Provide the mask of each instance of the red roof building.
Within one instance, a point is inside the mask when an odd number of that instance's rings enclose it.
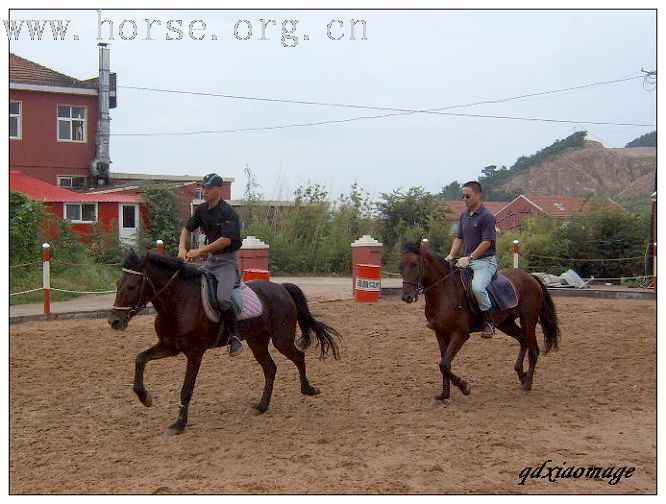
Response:
[[[10,110],[10,169],[22,171],[33,177],[57,186],[73,189],[83,189],[92,185],[90,166],[96,155],[96,138],[98,126],[99,106],[98,77],[86,80],[79,80],[10,53],[9,58]],[[115,89],[115,74],[110,74],[109,107],[114,108],[116,104]]]
[[[496,213],[497,227],[501,232],[511,230],[518,231],[522,229],[522,223],[525,215],[546,214],[557,220],[563,220],[574,215],[589,213],[596,204],[612,210],[625,210],[610,198],[601,199],[566,196],[520,195],[501,209]]]
[[[10,171],[9,184],[10,191],[19,192],[34,200],[44,202],[46,210],[58,218],[68,220],[71,224],[72,229],[84,234],[92,232],[95,223],[99,222],[104,230],[119,236],[122,242],[132,245],[136,243],[136,235],[138,231],[140,222],[140,198],[139,194],[119,193],[79,193],[62,188],[35,178],[18,171]],[[54,232],[53,227],[50,232]]]

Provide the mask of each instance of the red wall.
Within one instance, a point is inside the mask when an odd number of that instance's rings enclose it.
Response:
[[[69,95],[54,93],[46,93],[30,91],[10,90],[10,100],[22,101],[21,120],[21,140],[10,139],[10,169],[18,169],[32,176],[48,182],[57,185],[57,175],[89,175],[89,164],[95,155],[95,139],[98,110],[98,96]],[[86,123],[87,134],[86,143],[57,141],[57,107],[59,105],[87,106]]]
[[[118,225],[118,207],[119,203],[115,202],[98,202],[98,220],[102,225],[104,230],[117,235],[119,230]],[[46,204],[46,210],[61,219],[64,217],[64,204],[61,202],[51,202]],[[71,225],[71,230],[81,233],[90,233],[93,229],[93,224],[79,223],[75,223]],[[53,237],[57,237],[57,225],[51,222],[47,225],[49,230],[49,235]],[[144,205],[139,208],[144,212]]]

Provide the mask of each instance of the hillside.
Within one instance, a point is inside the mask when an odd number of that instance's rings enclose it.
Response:
[[[654,179],[656,171],[656,147],[618,148],[606,148],[600,143],[586,140],[582,148],[569,152],[518,174],[497,187],[497,190],[508,192],[520,187],[525,193],[547,195],[567,195],[574,196],[592,193],[596,195],[613,196],[619,198],[624,198],[641,195],[650,195],[654,190]]]

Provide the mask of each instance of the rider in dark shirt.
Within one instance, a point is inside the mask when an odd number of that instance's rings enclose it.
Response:
[[[240,281],[241,275],[239,266],[234,252],[241,247],[239,215],[221,197],[222,178],[215,173],[205,176],[202,182],[204,203],[198,207],[181,232],[179,248],[179,257],[184,260],[192,260],[207,252],[208,256],[202,268],[215,276],[218,282],[216,295],[221,311],[221,332],[226,325],[229,336],[228,342],[230,355],[235,356],[241,353],[243,348],[238,335],[238,326],[236,313],[230,298],[233,289]],[[190,233],[201,227],[207,238],[207,245],[187,251]]]

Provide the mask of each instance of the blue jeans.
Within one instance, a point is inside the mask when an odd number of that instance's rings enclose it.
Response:
[[[481,311],[486,311],[491,308],[491,304],[489,296],[486,289],[490,282],[492,277],[497,270],[498,265],[496,256],[490,256],[473,260],[470,265],[473,271],[472,289],[477,300]]]

